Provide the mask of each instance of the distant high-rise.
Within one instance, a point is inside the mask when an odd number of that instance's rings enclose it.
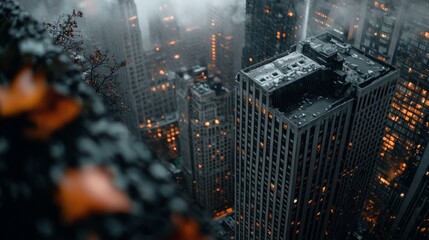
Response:
[[[367,198],[364,214],[365,220],[370,223],[369,234],[380,239],[428,239],[429,235],[429,150],[428,146],[429,138],[429,83],[428,79],[429,67],[429,12],[429,2],[411,1],[403,11],[411,13],[401,24],[398,39],[393,58],[393,64],[400,69],[401,79],[398,83],[390,111],[377,166],[375,174],[371,182],[371,189]]]
[[[76,6],[77,9],[83,11],[84,16],[80,21],[79,29],[86,40],[84,41],[86,50],[91,50],[95,47],[103,51],[108,51],[108,54],[113,56],[111,58],[118,62],[130,59],[128,54],[127,56],[126,49],[130,48],[127,45],[127,26],[120,8],[118,8],[118,1],[111,4],[107,4],[103,5],[103,9],[110,11],[109,17],[88,13],[88,6],[82,3]],[[117,77],[118,83],[116,91],[123,96],[120,99],[127,109],[127,111],[119,113],[121,120],[135,137],[140,138],[138,115],[136,104],[135,94],[131,94],[132,91],[130,86],[131,82],[130,72],[129,72],[126,67],[117,71]]]
[[[234,0],[231,4],[226,7],[215,3],[212,3],[208,8],[208,22],[210,34],[209,38],[210,40],[209,50],[210,54],[209,70],[210,70],[220,77],[220,79],[224,80],[227,87],[233,87],[236,73],[241,69],[241,56],[244,38],[244,19],[240,19],[242,16],[241,10],[244,10],[238,1]]]
[[[358,36],[355,40],[355,45],[360,47],[365,52],[377,58],[377,59],[391,63],[397,42],[400,28],[402,21],[408,17],[406,14],[406,5],[411,1],[401,0],[396,1],[384,0],[370,0],[363,3],[366,5],[365,11],[362,11],[360,16],[358,25],[360,26]]]
[[[136,57],[131,53],[130,49],[140,49],[142,43],[135,40],[131,43],[130,39],[134,36],[129,28],[138,28],[136,23],[131,23],[137,19],[136,12],[132,5],[125,7],[125,0],[112,1],[108,4],[102,0],[72,0],[68,1],[62,0],[44,0],[38,1],[35,7],[34,1],[28,0],[19,0],[20,4],[35,17],[45,22],[57,21],[64,14],[70,14],[75,9],[83,12],[83,18],[78,20],[78,26],[77,30],[84,40],[84,53],[88,54],[98,48],[103,52],[108,51],[109,58],[118,62],[125,60],[128,62],[129,66],[116,71],[118,83],[115,87],[117,92],[122,95],[120,99],[128,111],[119,113],[121,122],[124,123],[135,137],[140,138],[138,115],[136,103],[136,99],[141,97],[138,77],[142,79],[142,72],[138,76],[132,73],[129,68],[136,63],[132,60]],[[100,15],[102,11],[108,11],[110,16]],[[77,42],[82,39],[76,39]]]
[[[390,103],[399,74],[394,68],[364,54],[330,34],[323,34],[298,43],[291,54],[285,53],[240,71],[237,79],[236,118],[235,199],[236,239],[345,239],[351,234],[363,203],[363,196],[367,190],[370,173],[374,166],[387,118]]]
[[[129,76],[129,92],[134,96],[136,103],[136,107],[139,121],[144,122],[148,117],[147,111],[151,108],[151,104],[147,104],[150,90],[150,81],[148,81],[148,76],[144,61],[143,42],[137,14],[137,9],[134,0],[119,0],[119,8],[121,12],[121,19],[123,26],[123,36],[125,43],[125,49],[127,64],[126,68]]]
[[[303,14],[303,9],[299,7],[297,3],[293,1],[285,0],[270,1],[266,0],[246,0],[246,11],[247,19],[245,29],[245,43],[242,56],[242,68],[252,65],[280,53],[287,51],[299,38],[301,34],[301,28],[303,19],[299,17]]]
[[[178,141],[179,141],[178,118],[176,100],[176,77],[174,72],[168,72],[165,57],[161,51],[152,50],[145,53],[145,65],[148,71],[150,77],[145,81],[148,81],[147,87],[150,88],[145,91],[146,106],[149,106],[144,111],[145,119],[140,124],[144,141],[154,150],[159,159],[168,161],[178,158],[180,151]]]
[[[319,34],[327,30],[332,30],[336,29],[344,33],[345,37],[349,40],[354,39],[358,28],[360,13],[362,6],[362,2],[366,2],[366,0],[312,0],[310,4],[309,13],[308,27],[307,34],[311,36],[312,35]]]
[[[157,51],[159,51],[165,55],[165,59],[168,71],[174,71],[183,65],[183,58],[181,52],[181,39],[179,26],[176,17],[173,10],[171,6],[170,0],[163,0],[159,2],[159,6],[155,13],[149,20],[149,26],[150,36],[153,48]]]
[[[178,77],[177,100],[178,98],[180,136],[181,150],[183,159],[182,166],[183,173],[187,184],[186,188],[197,204],[211,211],[216,218],[232,211],[234,192],[234,182],[232,173],[233,169],[234,155],[234,134],[233,129],[234,125],[233,102],[233,95],[230,90],[224,87],[218,78],[207,78],[207,68],[195,67],[188,70],[182,70],[177,72]]]

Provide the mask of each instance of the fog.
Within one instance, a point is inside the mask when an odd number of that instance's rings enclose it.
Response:
[[[156,16],[159,11],[159,6],[163,3],[170,4],[171,8],[170,9],[178,22],[179,27],[185,28],[198,26],[206,21],[207,11],[210,6],[213,6],[225,8],[225,10],[230,9],[234,9],[234,14],[232,15],[232,19],[237,22],[244,22],[245,18],[245,0],[197,0],[199,1],[191,0],[135,0],[138,9],[139,19],[144,41],[144,47],[149,48],[149,28],[148,26],[150,18]]]

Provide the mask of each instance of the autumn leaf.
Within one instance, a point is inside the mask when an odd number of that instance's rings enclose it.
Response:
[[[46,95],[45,100],[38,108],[33,111],[29,113],[28,119],[34,124],[34,127],[25,129],[25,134],[28,138],[33,139],[47,139],[57,130],[62,128],[77,117],[81,111],[81,107],[80,103],[76,100],[63,96],[51,90]]]
[[[112,176],[109,171],[101,167],[91,166],[78,169],[71,169],[66,171],[59,183],[56,199],[61,209],[63,219],[68,223],[72,223],[86,218],[94,214],[123,213],[131,212],[131,205],[130,201],[123,191],[114,186]]]
[[[12,82],[10,86],[6,88],[0,86],[0,117],[10,117],[35,108],[37,106],[38,106],[43,99],[47,91],[47,87],[44,75],[41,71],[34,73],[30,67],[26,67],[19,72],[16,77]]]
[[[174,233],[171,236],[166,239],[168,240],[210,240],[210,238],[202,234],[198,222],[194,219],[180,215],[176,214],[174,214],[171,218],[172,223],[176,226]]]

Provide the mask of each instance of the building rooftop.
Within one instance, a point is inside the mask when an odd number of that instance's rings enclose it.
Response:
[[[300,102],[296,104],[289,107],[285,112],[285,116],[290,119],[299,126],[310,122],[331,109],[335,103],[336,99],[332,97],[317,96],[313,95],[309,95],[303,97]]]
[[[243,70],[241,73],[252,79],[254,83],[270,94],[272,107],[283,113],[287,117],[299,126],[310,122],[339,104],[346,102],[358,88],[364,87],[370,84],[376,79],[396,70],[393,67],[365,54],[331,34],[325,33],[300,42],[293,48],[294,52],[287,54],[282,54],[250,67]]]
[[[299,79],[304,76],[314,72],[322,68],[323,67],[311,59],[302,54],[297,52],[294,52],[290,54],[276,59],[257,68],[253,69],[246,74],[266,90],[271,91],[284,86],[290,83]]]
[[[200,95],[202,95],[213,92],[213,91],[209,85],[210,84],[204,83],[197,83],[191,88]]]
[[[343,71],[346,75],[346,82],[356,83],[358,85],[372,80],[387,72],[393,68],[373,58],[354,48],[349,43],[345,43],[329,34],[321,34],[321,35],[304,40],[301,44],[305,46],[309,46],[313,51],[328,59],[342,61],[342,68],[331,68],[331,70]]]

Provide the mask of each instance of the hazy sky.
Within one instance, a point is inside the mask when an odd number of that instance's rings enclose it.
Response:
[[[209,4],[213,4],[217,6],[231,7],[237,2],[244,4],[245,0],[134,0],[138,8],[138,12],[140,20],[140,24],[143,34],[145,41],[148,41],[148,19],[151,15],[155,14],[159,11],[159,7],[160,3],[165,2],[171,2],[172,8],[173,9],[179,24],[179,26],[186,27],[194,26],[199,24],[206,20],[206,12]],[[150,44],[144,43],[146,48]],[[244,15],[244,7],[242,10]]]

